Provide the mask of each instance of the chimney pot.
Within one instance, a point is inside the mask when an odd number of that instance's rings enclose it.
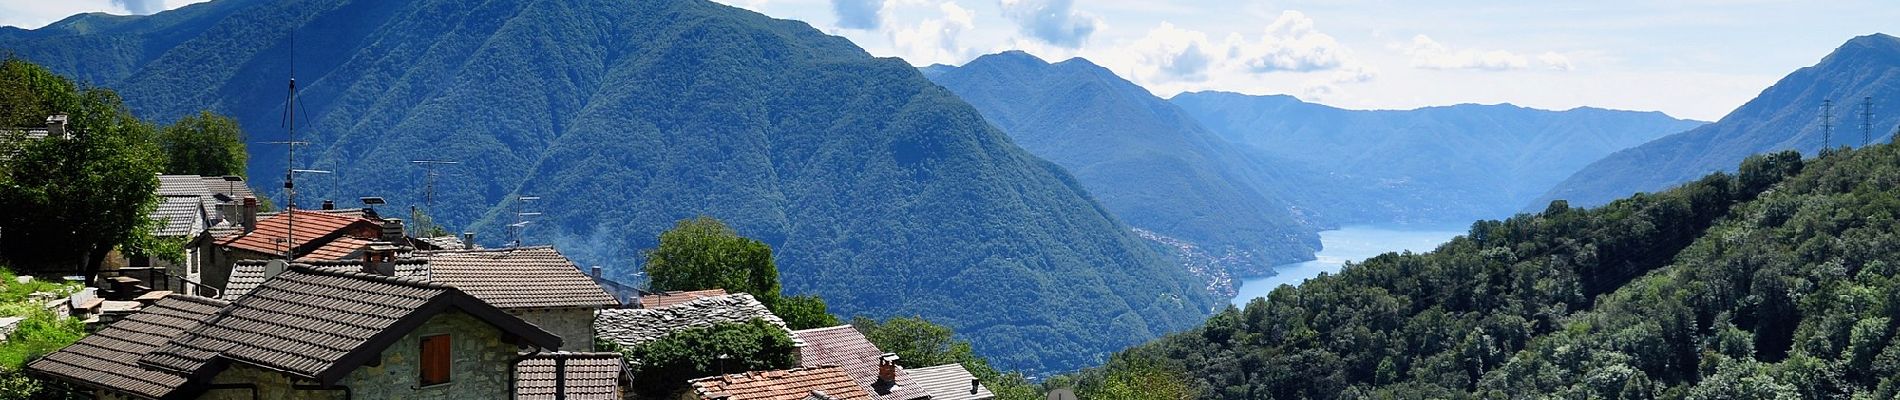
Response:
[[[321,204],[321,210],[335,210],[335,205],[334,201],[330,200],[324,200]]]
[[[56,114],[47,117],[47,131],[49,138],[66,138],[66,126],[69,120],[68,114]]]
[[[591,266],[591,276],[595,278],[601,278],[603,268],[600,266]]]
[[[475,232],[463,232],[463,248],[466,250],[470,250],[474,249],[475,245]]]
[[[880,357],[879,365],[878,384],[895,384],[896,374],[898,368],[896,363],[899,358],[895,353],[887,353]]]
[[[979,387],[980,379],[972,378],[970,381],[969,393],[973,395],[979,393]]]
[[[405,234],[403,220],[395,218],[386,218],[382,226],[380,239],[384,241],[395,243],[399,243],[403,241]]]

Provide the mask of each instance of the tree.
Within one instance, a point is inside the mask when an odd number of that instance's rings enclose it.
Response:
[[[42,270],[79,272],[88,277],[95,275],[111,250],[134,239],[153,223],[145,217],[156,204],[157,175],[162,162],[152,126],[134,117],[112,90],[83,88],[40,67],[18,59],[0,60],[0,111],[14,127],[34,114],[68,114],[67,137],[50,137],[38,140],[13,140],[20,151],[0,168],[0,209],[10,210],[0,214],[0,253],[19,267]]]
[[[720,289],[735,293],[749,293],[770,304],[780,293],[777,270],[773,261],[770,247],[759,241],[739,236],[734,230],[718,220],[710,217],[701,216],[679,221],[674,227],[660,234],[658,247],[646,252],[646,270],[649,275],[652,289],[657,291]]]
[[[207,110],[181,119],[160,131],[158,141],[167,158],[165,173],[206,176],[244,175],[248,155],[245,145],[245,136],[234,119],[214,113]]]
[[[646,252],[646,270],[649,275],[652,289],[659,291],[721,289],[734,293],[750,293],[794,329],[807,329],[834,326],[840,323],[837,317],[830,314],[823,300],[815,296],[783,296],[771,248],[762,242],[740,236],[731,228],[714,218],[703,216],[679,221],[674,227],[660,234],[659,247]]]
[[[756,318],[744,323],[728,323],[679,331],[654,341],[622,349],[623,355],[632,361],[635,390],[651,399],[665,397],[681,389],[688,380],[724,373],[786,369],[797,366],[798,349],[790,337],[779,327]]]
[[[1104,367],[1099,379],[1083,379],[1077,393],[1079,398],[1115,400],[1181,400],[1195,398],[1199,393],[1189,382],[1185,373],[1175,368],[1171,368],[1155,361],[1137,358],[1117,358]]]
[[[899,364],[908,368],[917,368],[956,363],[979,361],[987,367],[987,362],[974,355],[969,342],[956,340],[952,329],[918,317],[900,317],[888,319],[882,323],[860,315],[852,320],[852,325],[881,350],[899,355]]]

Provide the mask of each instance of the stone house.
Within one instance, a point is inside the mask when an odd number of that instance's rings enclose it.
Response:
[[[907,371],[897,364],[898,359],[895,354],[886,353],[877,347],[865,336],[850,325],[794,331],[791,335],[804,344],[799,349],[799,365],[804,367],[839,366],[875,400],[917,400],[930,398],[930,394],[912,380]]]
[[[334,241],[345,237],[370,240],[401,239],[400,221],[394,221],[394,226],[386,226],[390,221],[332,213],[295,209],[267,216],[247,226],[245,231],[212,238],[215,250],[208,252],[202,270],[202,284],[221,290],[226,289],[231,270],[237,261],[283,259],[287,253],[294,259],[300,258]],[[254,202],[247,202],[245,208],[254,210]],[[294,235],[289,232],[293,224],[296,231]]]
[[[394,399],[508,399],[524,387],[598,392],[620,364],[585,361],[568,363],[568,359],[597,360],[599,356],[567,356],[542,351],[561,348],[563,339],[450,285],[355,271],[294,265],[232,302],[186,296],[172,297],[28,366],[29,372],[71,382],[96,390],[100,398],[304,399],[353,398]],[[525,377],[535,378],[528,386],[516,382]],[[547,379],[573,379],[550,384]]]

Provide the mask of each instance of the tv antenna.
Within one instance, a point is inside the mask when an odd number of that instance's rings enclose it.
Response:
[[[412,164],[422,166],[426,171],[425,196],[425,212],[433,213],[433,189],[436,178],[438,175],[435,167],[443,165],[455,165],[460,163],[457,161],[433,160],[410,160]],[[418,232],[429,232],[430,230],[423,226],[418,226]],[[431,215],[429,223],[432,224],[432,219],[435,217]]]
[[[543,213],[537,212],[524,212],[522,210],[527,202],[537,201],[542,198],[538,196],[521,196],[517,198],[515,217],[515,222],[509,225],[511,234],[510,247],[519,247],[525,232],[525,227],[531,223],[527,218],[541,215]]]
[[[1821,117],[1823,130],[1823,142],[1820,148],[1825,149],[1831,146],[1831,138],[1833,130],[1832,110],[1833,106],[1832,99],[1824,100]]]
[[[1861,115],[1862,119],[1863,141],[1863,146],[1873,143],[1871,134],[1873,127],[1873,101],[1871,96],[1863,98]]]

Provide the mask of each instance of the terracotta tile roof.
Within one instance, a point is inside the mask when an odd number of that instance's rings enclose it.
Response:
[[[794,331],[793,336],[805,344],[800,350],[800,362],[801,366],[836,365],[843,367],[852,378],[877,398],[883,400],[908,400],[928,397],[927,393],[913,381],[905,370],[900,368],[897,372],[894,384],[879,384],[878,379],[880,359],[885,353],[868,340],[865,336],[848,324],[832,327]]]
[[[584,353],[555,352],[536,354],[520,361],[515,368],[516,400],[537,400],[562,398],[572,400],[622,400],[626,365],[621,353]],[[558,389],[564,396],[556,395]]]
[[[960,364],[953,364],[913,369],[907,371],[911,378],[931,396],[931,400],[989,400],[996,397],[987,387],[975,382],[977,378]]]
[[[325,261],[344,260],[352,257],[356,251],[370,244],[373,240],[344,236],[335,239],[299,257],[297,261]]]
[[[571,261],[552,247],[543,246],[503,249],[479,250],[452,250],[417,252],[420,256],[428,259],[431,281],[451,285],[500,308],[616,307],[620,303]]]
[[[184,376],[141,367],[138,360],[164,343],[200,326],[228,303],[220,300],[184,295],[171,295],[80,340],[76,343],[33,362],[26,367],[31,372],[138,398],[162,398],[186,384]]]
[[[856,400],[871,399],[870,394],[853,382],[840,366],[821,366],[774,371],[750,372],[696,379],[689,381],[699,398],[706,399],[750,400],[803,400],[815,397],[823,399],[844,400]]]
[[[141,365],[189,374],[202,373],[204,369],[222,364],[211,362],[216,358],[253,365],[324,384],[333,384],[360,365],[375,359],[383,349],[436,314],[457,309],[543,348],[558,348],[562,339],[448,286],[411,279],[294,265],[225,308],[199,328],[182,335],[140,359]]]
[[[303,247],[312,241],[339,235],[350,229],[361,229],[365,232],[373,232],[380,231],[380,225],[368,219],[302,210],[294,210],[296,230],[295,240],[297,247]],[[289,213],[278,213],[257,222],[258,226],[250,233],[217,239],[220,245],[267,254],[282,254],[284,245],[277,241],[285,237],[290,222]]]
[[[594,324],[597,337],[624,346],[634,346],[655,340],[677,331],[723,323],[741,323],[757,318],[783,328],[785,323],[749,294],[739,293],[725,296],[700,298],[686,303],[659,309],[603,309],[597,312]]]
[[[645,295],[639,298],[641,308],[662,308],[687,302],[697,298],[723,296],[728,294],[724,289],[709,289],[696,291],[672,291]]]

